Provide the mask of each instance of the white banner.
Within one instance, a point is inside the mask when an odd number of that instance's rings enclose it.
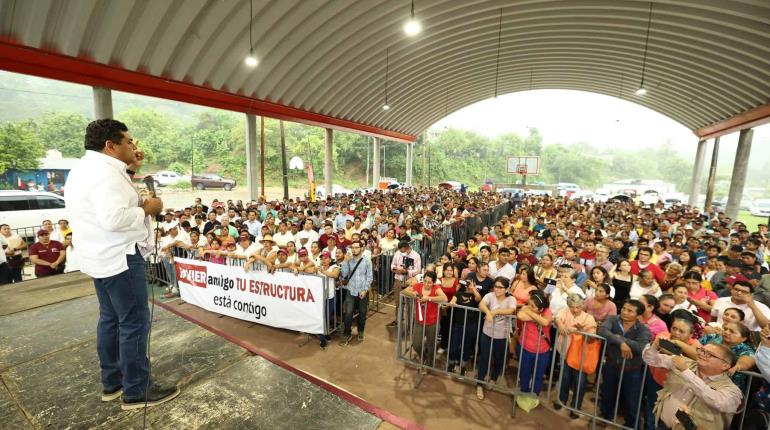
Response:
[[[205,309],[209,311],[257,323],[305,333],[319,334],[323,333],[324,300],[323,292],[323,280],[316,276],[297,276],[292,273],[278,272],[271,274],[264,272],[246,272],[243,268],[181,258],[175,258],[176,275],[182,300]]]

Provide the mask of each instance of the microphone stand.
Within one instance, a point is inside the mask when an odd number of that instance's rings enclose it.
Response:
[[[147,340],[147,351],[148,373],[145,391],[145,402],[143,410],[143,429],[146,429],[146,421],[148,402],[148,394],[152,372],[152,365],[150,357],[151,343],[151,336],[154,314],[154,310],[155,300],[154,291],[148,282],[151,299],[151,304],[150,321]],[[151,236],[153,240],[153,251],[151,254],[151,259],[154,265],[158,261],[159,243],[156,237],[156,232],[159,227],[159,222],[156,216],[155,225],[151,232]],[[152,198],[157,197],[154,178],[150,175],[144,177],[143,181],[147,188]]]

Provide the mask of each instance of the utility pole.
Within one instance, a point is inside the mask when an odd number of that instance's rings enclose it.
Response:
[[[288,183],[288,176],[286,147],[284,131],[284,124],[282,120],[279,120],[280,137],[281,151],[282,160],[283,190],[284,200],[288,200],[289,196]]]
[[[260,116],[261,138],[261,155],[260,159],[261,177],[262,190],[261,197],[265,200],[265,178],[264,174],[265,174],[264,170],[265,160],[265,135],[264,120],[264,116]]]
[[[369,188],[369,181],[370,161],[370,152],[371,142],[370,137],[367,137],[367,149],[366,170],[366,187]]]

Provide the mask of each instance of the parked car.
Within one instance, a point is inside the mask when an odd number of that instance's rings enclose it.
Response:
[[[571,196],[575,193],[581,191],[580,187],[576,183],[572,183],[561,182],[555,185],[560,197],[568,196],[567,197]]]
[[[160,171],[152,175],[155,181],[155,187],[167,186],[175,184],[183,179],[178,173],[171,171]]]
[[[752,202],[750,207],[750,211],[751,215],[756,216],[760,216],[765,217],[770,216],[770,199],[757,199]]]
[[[597,189],[594,193],[592,197],[595,202],[600,202],[602,203],[607,202],[610,197],[610,192],[606,189]]]
[[[66,219],[65,212],[65,200],[60,196],[49,192],[33,191],[22,191],[11,190],[7,191],[0,191],[0,224],[8,224],[13,229],[25,228],[25,230],[17,230],[19,235],[26,238],[35,238],[35,229],[42,224],[43,220],[50,219],[55,225],[59,219]]]
[[[196,174],[191,177],[191,182],[192,186],[199,190],[203,190],[207,188],[222,188],[226,191],[229,191],[236,186],[236,180],[225,179],[215,174]]]

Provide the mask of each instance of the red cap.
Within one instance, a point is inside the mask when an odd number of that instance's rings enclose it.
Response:
[[[37,231],[37,235],[38,237],[44,235],[50,235],[50,232],[48,230],[44,229],[41,229]]]
[[[308,254],[308,252],[306,248],[302,248],[298,251],[298,255],[301,256],[307,256]]]

